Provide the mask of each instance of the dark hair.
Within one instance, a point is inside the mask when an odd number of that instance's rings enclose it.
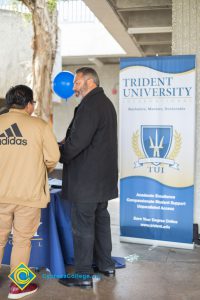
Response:
[[[21,109],[25,108],[28,103],[31,102],[32,104],[33,100],[33,93],[32,89],[25,85],[17,85],[15,86],[10,88],[7,93],[6,96],[6,103],[9,109],[10,108],[16,108]]]
[[[96,84],[98,86],[100,85],[100,81],[97,73],[93,68],[87,67],[84,67],[77,69],[75,73],[77,74],[78,73],[82,73],[84,76],[89,75],[93,80]]]

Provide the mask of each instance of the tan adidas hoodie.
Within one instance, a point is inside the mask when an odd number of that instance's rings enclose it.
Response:
[[[48,124],[44,121],[38,118],[31,116],[23,110],[15,109],[11,109],[9,112],[0,116],[0,203],[10,203],[14,204],[41,208],[46,207],[50,199],[48,183],[47,170],[50,171],[55,167],[59,159],[59,149],[54,135]]]

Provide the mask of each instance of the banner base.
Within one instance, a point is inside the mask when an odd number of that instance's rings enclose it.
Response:
[[[139,244],[145,244],[150,245],[154,247],[165,247],[176,248],[192,250],[194,249],[194,243],[188,244],[190,243],[181,243],[175,242],[163,241],[157,240],[145,239],[129,237],[124,237],[120,236],[120,242],[134,243]]]

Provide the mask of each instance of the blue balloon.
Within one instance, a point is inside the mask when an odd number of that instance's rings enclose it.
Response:
[[[53,89],[56,94],[60,97],[64,99],[66,99],[70,97],[74,94],[73,88],[74,74],[68,71],[63,71],[59,73],[58,73],[54,79],[53,82]]]

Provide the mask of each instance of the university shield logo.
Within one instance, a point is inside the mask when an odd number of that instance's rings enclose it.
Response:
[[[173,127],[171,126],[141,126],[141,142],[143,150],[144,153],[147,158],[166,158],[168,154],[171,147],[173,134]],[[155,160],[154,159],[154,164],[157,165],[160,163]]]
[[[139,130],[133,133],[132,140],[132,146],[135,153],[138,158],[138,160],[134,162],[134,168],[142,167],[146,164],[154,165],[156,169],[156,167],[160,165],[168,165],[168,166],[178,170],[180,166],[176,163],[175,159],[179,153],[181,148],[182,141],[181,134],[176,131],[173,126],[167,125],[142,125]]]

